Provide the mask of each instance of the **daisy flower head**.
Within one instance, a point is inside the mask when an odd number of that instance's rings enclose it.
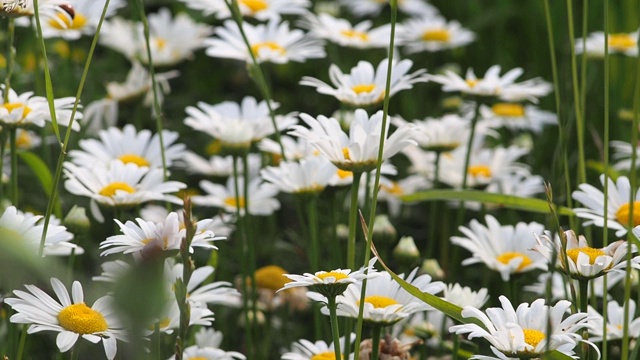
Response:
[[[321,13],[317,15],[309,13],[301,23],[301,25],[310,30],[310,34],[318,38],[327,40],[340,46],[363,49],[370,48],[378,48],[387,47],[390,34],[390,28],[388,25],[372,28],[373,23],[369,20],[363,21],[353,26],[348,20],[335,17],[327,13]]]
[[[604,175],[600,175],[600,181],[603,186],[606,180],[608,183],[608,202],[606,212],[604,208],[604,200],[605,194],[594,186],[589,184],[580,184],[577,190],[572,193],[572,198],[584,205],[584,207],[573,209],[577,217],[585,219],[584,226],[593,225],[603,228],[606,219],[608,228],[616,230],[616,236],[621,237],[627,233],[629,224],[633,227],[640,225],[640,191],[635,190],[635,200],[631,203],[629,202],[631,193],[631,189],[629,179],[623,175],[614,180]],[[631,208],[633,206],[633,218],[630,220]]]
[[[316,195],[323,191],[335,173],[337,169],[330,161],[323,157],[317,156],[304,159],[299,162],[281,162],[278,167],[268,166],[260,171],[260,175],[264,180],[277,186],[280,191],[287,193],[291,193],[301,195]]]
[[[573,230],[568,230],[563,233],[564,240],[557,234],[553,237],[549,234],[536,235],[537,244],[532,249],[538,252],[551,264],[555,260],[555,267],[576,280],[590,279],[602,276],[609,272],[625,271],[626,263],[625,259],[629,251],[633,254],[637,252],[637,248],[623,240],[616,241],[603,248],[591,248],[583,235],[577,236]],[[631,261],[633,268],[640,268],[640,257],[636,255]],[[566,240],[566,249],[562,246]]]
[[[220,348],[223,338],[222,332],[209,328],[201,328],[195,335],[195,344],[184,349],[183,355],[183,359],[219,360],[245,360],[246,358],[243,354],[233,351],[225,351]],[[167,359],[170,360],[175,360],[175,355]]]
[[[387,1],[373,0],[340,0],[340,4],[347,8],[353,15],[360,17],[376,17],[388,3]],[[411,16],[420,17],[429,17],[437,14],[440,12],[434,6],[422,0],[401,0],[397,2],[399,11]]]
[[[246,22],[242,24],[244,32],[251,47],[248,49],[236,22],[229,20],[225,21],[223,26],[216,29],[216,37],[205,40],[206,50],[207,55],[216,58],[226,58],[240,60],[251,64],[253,55],[257,62],[272,62],[278,64],[284,64],[290,62],[303,62],[309,59],[322,58],[326,56],[323,46],[323,41],[314,37],[305,34],[302,30],[289,28],[289,23],[285,21],[281,22],[272,18],[267,24],[252,25]]]
[[[408,53],[415,53],[424,51],[433,52],[447,50],[465,46],[475,40],[475,34],[471,31],[462,27],[460,23],[456,21],[448,21],[440,15],[429,17],[413,17],[401,24],[398,30],[398,41],[400,45],[405,47]]]
[[[490,183],[483,191],[490,193],[516,196],[526,198],[531,198],[543,193],[545,192],[544,179],[538,175],[533,175],[525,171],[517,171],[519,172],[508,173],[501,176]],[[466,201],[464,205],[468,209],[479,211],[484,207],[486,209],[495,209],[503,206],[499,204],[485,204],[473,201]]]
[[[316,150],[303,138],[294,138],[286,135],[279,138],[284,149],[284,153],[287,159],[292,160],[299,160],[311,156],[318,155]],[[279,160],[282,155],[280,145],[275,141],[269,138],[263,138],[258,144],[258,149],[261,151],[269,154],[277,160]]]
[[[174,330],[180,328],[181,315],[180,308],[175,298],[170,298],[170,299],[163,312],[153,323],[149,324],[148,329],[150,329],[146,334],[147,336],[151,336],[157,323],[159,326],[159,331],[166,334],[173,334]],[[196,326],[212,326],[214,319],[214,313],[206,307],[191,307],[190,309],[187,327]]]
[[[35,12],[33,0],[3,0],[0,4],[0,16],[19,17],[33,16]],[[39,14],[42,20],[46,21],[59,16],[66,16],[72,18],[63,5],[67,5],[66,0],[50,0],[46,1],[38,2]],[[28,22],[23,24],[19,19],[15,24],[27,26]],[[67,21],[71,22],[71,18]]]
[[[64,12],[60,12],[55,16],[46,21],[41,22],[42,26],[42,34],[44,38],[52,38],[61,37],[66,40],[77,40],[83,35],[93,35],[96,30],[104,8],[106,4],[106,0],[93,1],[75,0],[66,0],[66,5],[73,10],[73,16],[69,16],[69,14]],[[118,9],[126,6],[126,1],[122,0],[110,0],[105,18],[112,17]]]
[[[629,33],[614,33],[606,35],[601,31],[593,32],[585,39],[580,38],[575,40],[576,53],[586,53],[590,56],[597,57],[604,57],[605,53],[605,42],[608,42],[608,52],[612,54],[616,53],[634,57],[638,57],[638,42],[640,30]]]
[[[625,317],[625,304],[620,304],[614,300],[608,301],[607,306],[606,336],[608,340],[612,340],[623,339],[623,331],[625,326],[628,326],[628,337],[632,339],[638,339],[640,336],[640,318],[634,318],[635,314],[636,304],[633,299],[628,299],[628,313]],[[589,306],[588,311],[590,318],[591,328],[589,333],[590,337],[589,340],[593,342],[598,342],[603,341],[604,336],[603,331],[605,327],[604,317],[593,307]]]
[[[5,96],[5,85],[0,85],[0,124],[15,127],[25,127],[30,125],[34,125],[40,127],[44,127],[45,123],[51,121],[47,98],[39,96],[33,96],[33,92],[26,92],[19,95],[12,89],[8,89],[8,101],[4,102]],[[54,104],[57,122],[60,125],[68,126],[70,120],[73,107],[76,99],[72,97],[66,97],[58,99],[54,99]],[[74,116],[74,120],[80,120],[84,117],[81,112],[77,111]],[[81,128],[78,122],[74,121],[72,129],[77,131]]]
[[[189,173],[206,175],[225,178],[233,175],[233,166],[234,156],[230,155],[226,156],[212,156],[206,159],[195,153],[190,151],[185,151],[182,156],[177,165]],[[250,177],[258,176],[262,161],[262,155],[249,153],[247,157],[248,163],[248,172]],[[236,157],[236,165],[239,172],[244,171],[242,164],[242,159]]]
[[[612,157],[615,161],[613,168],[619,171],[631,171],[632,163],[632,155],[634,151],[639,151],[640,151],[640,146],[636,146],[635,150],[631,144],[627,142],[621,141],[611,141],[610,144],[614,152]],[[636,163],[635,166],[640,168],[640,164]]]
[[[487,309],[485,313],[472,306],[464,306],[462,316],[466,318],[474,318],[481,321],[485,327],[474,324],[455,325],[449,328],[450,332],[458,334],[468,334],[469,339],[480,337],[488,341],[491,345],[491,349],[498,359],[506,360],[515,358],[524,359],[536,358],[542,356],[548,348],[549,351],[557,350],[565,355],[572,356],[574,348],[582,337],[578,330],[589,327],[587,313],[576,313],[565,317],[571,306],[571,302],[564,300],[557,302],[554,306],[546,305],[543,299],[538,299],[531,303],[522,303],[515,309],[509,300],[504,296],[500,296],[501,307]],[[494,358],[476,355],[471,359],[481,359]]]
[[[570,299],[571,289],[572,284],[576,290],[579,286],[578,280],[572,279],[572,283],[567,281],[566,277],[560,272],[548,272],[539,274],[537,282],[523,287],[524,290],[534,293],[539,297],[545,296],[549,282],[551,285],[551,299],[555,300]],[[600,298],[606,296],[609,298],[611,297],[608,292],[618,283],[625,278],[625,272],[609,272],[602,276],[589,280],[594,284],[588,288],[588,296],[594,295]],[[604,282],[605,277],[607,280],[607,286],[605,289]]]
[[[151,49],[151,56],[154,66],[173,66],[185,60],[192,58],[194,51],[204,47],[204,40],[214,32],[210,26],[196,23],[185,12],[173,16],[168,8],[162,8],[157,13],[148,15],[149,29],[149,41]],[[134,22],[120,18],[115,18],[104,23],[101,31],[100,44],[121,53],[131,61],[139,61],[145,64],[149,63],[142,23]]]
[[[246,17],[250,17],[262,21],[273,19],[279,20],[282,15],[299,15],[305,13],[311,4],[310,0],[238,0],[237,4],[242,15]],[[210,15],[215,14],[216,18],[221,19],[226,19],[231,17],[231,13],[228,6],[222,1],[198,0],[180,0],[189,8],[203,12],[204,15]]]
[[[513,131],[524,130],[528,130],[539,134],[543,129],[545,125],[557,125],[557,116],[551,112],[543,110],[533,105],[524,105],[520,103],[515,103],[499,102],[491,106],[481,105],[479,109],[483,124],[490,128],[500,128],[504,127]]]
[[[192,307],[198,307],[205,308],[209,305],[223,305],[231,307],[237,307],[241,306],[241,294],[233,287],[231,283],[224,281],[217,281],[204,284],[207,279],[215,272],[213,266],[202,266],[193,270],[190,280],[186,286],[187,294],[187,299]],[[183,279],[183,263],[176,263],[172,257],[165,260],[165,279],[170,297],[175,297],[175,283],[177,279]]]
[[[322,154],[341,170],[365,172],[375,169],[377,160],[383,116],[382,111],[378,111],[370,117],[364,109],[356,109],[355,118],[350,127],[348,135],[342,131],[339,121],[333,117],[329,118],[321,115],[316,119],[307,114],[300,114],[301,118],[310,128],[299,125],[292,126],[292,135],[304,138]],[[407,146],[416,143],[413,139],[413,125],[407,124],[397,128],[385,141],[382,159],[385,160],[390,158]],[[389,122],[386,123],[388,133]]]
[[[275,197],[278,193],[278,189],[275,185],[268,183],[264,183],[261,178],[257,177],[248,180],[248,185],[249,198],[247,203],[241,190],[244,189],[244,177],[240,176],[237,179],[238,189],[235,185],[236,180],[230,176],[225,185],[216,184],[207,180],[202,180],[199,185],[208,195],[203,195],[193,196],[192,201],[194,205],[215,207],[220,208],[229,213],[235,213],[238,211],[243,217],[247,208],[250,215],[267,216],[280,208],[280,203]]]
[[[515,225],[502,225],[491,215],[485,216],[486,226],[474,219],[470,222],[469,227],[460,226],[459,229],[465,237],[454,236],[450,238],[453,244],[463,247],[472,253],[472,257],[463,260],[462,265],[468,265],[478,263],[483,263],[489,268],[500,273],[503,281],[508,281],[513,274],[523,273],[536,269],[547,270],[547,262],[544,257],[530,249],[537,243],[534,234],[541,234],[544,230],[544,226],[536,222],[528,223],[520,222]]]
[[[385,177],[381,177],[378,201],[387,201],[387,206],[390,216],[395,217],[399,216],[403,204],[405,204],[401,197],[405,195],[409,195],[432,187],[432,183],[422,175],[413,174],[398,180],[391,180]],[[363,191],[362,196],[366,195]]]
[[[329,77],[333,86],[315,78],[306,76],[299,82],[302,85],[315,87],[319,93],[333,96],[341,102],[353,106],[368,106],[378,104],[384,100],[388,65],[388,59],[383,59],[376,68],[368,61],[361,61],[345,75],[336,64],[332,64],[329,69]],[[413,64],[411,60],[405,59],[398,62],[393,62],[389,97],[401,91],[413,88],[413,84],[427,81],[424,68],[413,73],[408,73]]]
[[[415,140],[421,148],[428,151],[441,152],[446,152],[454,150],[462,144],[466,144],[471,131],[470,120],[457,114],[447,114],[440,118],[427,118],[423,120],[413,120],[412,122],[415,126],[415,130],[418,135],[415,136]],[[394,116],[393,121],[396,126],[407,122],[406,121]]]
[[[333,343],[329,344],[321,340],[314,342],[302,339],[292,344],[292,351],[283,354],[280,359],[283,360],[310,360],[331,359],[335,359],[335,354],[334,347],[337,346]],[[344,349],[346,336],[342,336],[339,340],[338,346],[342,349]],[[356,338],[356,334],[350,332],[349,336],[351,345]],[[351,358],[346,354],[343,356],[349,359]]]
[[[42,290],[33,285],[24,285],[28,291],[16,290],[12,293],[17,297],[4,299],[5,303],[9,305],[16,313],[9,319],[13,323],[30,325],[26,333],[30,334],[42,331],[52,331],[57,332],[56,345],[62,353],[71,349],[80,337],[93,343],[102,342],[106,357],[114,360],[117,350],[117,340],[126,340],[126,334],[111,305],[111,297],[105,296],[100,298],[90,307],[85,304],[82,285],[77,281],[73,281],[71,298],[64,284],[56,278],[50,278],[51,286],[58,299],[54,299]]]

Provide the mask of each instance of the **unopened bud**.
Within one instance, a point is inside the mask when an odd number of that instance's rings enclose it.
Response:
[[[72,233],[77,234],[83,234],[89,231],[90,227],[90,220],[86,214],[86,208],[74,205],[63,220],[63,225],[67,227]]]
[[[390,245],[394,244],[397,240],[397,232],[395,228],[389,219],[387,215],[377,215],[374,221],[374,226],[373,230],[374,236],[373,238],[376,244],[386,245]]]
[[[421,273],[425,273],[429,275],[434,279],[442,279],[446,276],[444,272],[440,266],[438,261],[435,259],[427,259],[423,261],[420,270]]]
[[[400,238],[398,245],[394,248],[393,253],[394,258],[399,262],[411,266],[420,259],[420,253],[415,243],[414,239],[410,236]]]

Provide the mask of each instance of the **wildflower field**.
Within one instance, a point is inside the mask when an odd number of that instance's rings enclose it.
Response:
[[[639,145],[640,105],[640,3],[636,0],[429,0],[0,0],[0,355],[5,359],[266,360],[553,359],[640,359],[639,271],[640,213]]]

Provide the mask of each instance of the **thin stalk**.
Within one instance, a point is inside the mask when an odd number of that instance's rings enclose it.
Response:
[[[17,145],[16,140],[17,128],[14,126],[9,127],[10,156],[11,168],[11,201],[14,206],[18,207],[18,197],[19,193],[18,180],[18,175],[17,164],[18,160],[17,155]]]
[[[16,360],[22,360],[22,359],[24,352],[26,342],[28,326],[24,325],[22,325],[22,331],[20,336],[20,340],[19,344],[18,351],[16,358]]]
[[[44,227],[39,248],[38,255],[42,257],[48,227],[55,203],[57,200],[57,193],[62,173],[62,167],[67,151],[68,146],[75,117],[77,111],[88,73],[100,32],[110,1],[106,0],[88,54],[76,95],[76,99],[71,114],[64,140],[61,144],[61,149],[54,177],[53,177],[51,193],[48,203],[43,225]],[[55,110],[53,106],[53,93],[49,89],[51,86],[50,76],[46,58],[45,44],[42,35],[38,13],[37,0],[34,0],[34,6],[36,14],[36,22],[39,33],[45,64],[45,76],[48,89],[47,94],[54,131],[58,134]]]
[[[347,247],[347,269],[355,269],[355,254],[357,226],[358,198],[359,186],[362,175],[362,172],[354,171],[353,174],[353,180],[351,188],[351,196],[349,214],[349,235]]]
[[[376,325],[372,327],[372,350],[370,359],[373,360],[378,360],[379,356],[379,352],[381,336],[382,329],[381,327]]]
[[[589,280],[579,280],[579,296],[580,312],[587,313],[589,300],[588,297]],[[585,328],[582,333],[582,337],[584,341],[582,344],[582,359],[589,359],[589,346],[588,342],[589,336],[589,332],[587,328]]]
[[[438,202],[432,200],[430,208],[430,223],[429,238],[427,239],[426,250],[427,248],[426,257],[429,258],[435,258],[435,250],[437,226],[434,225],[438,223],[438,212],[437,214]],[[433,189],[438,189],[440,185],[439,182],[439,166],[441,154],[441,151],[436,151],[436,156],[434,160],[434,172]]]
[[[581,61],[580,92],[580,97],[581,113],[583,117],[586,116],[586,110],[587,68],[587,56],[586,45],[587,39],[588,17],[588,0],[583,0],[582,9],[583,13],[582,22],[582,39],[583,51],[581,55]]]
[[[5,85],[3,99],[5,104],[9,102],[9,90],[11,87],[11,79],[15,62],[16,50],[14,45],[15,39],[15,20],[13,17],[9,17],[8,20],[7,30],[8,36],[8,46],[7,67],[7,71],[4,85]]]
[[[320,270],[319,265],[320,251],[318,235],[317,199],[316,194],[311,194],[312,198],[307,202],[308,226],[311,242],[311,259],[310,257],[311,265],[311,270],[314,272]]]
[[[250,295],[252,300],[252,311],[253,315],[252,320],[253,321],[252,328],[254,332],[256,329],[258,309],[256,298],[256,283],[255,279],[256,253],[257,244],[251,243],[253,238],[252,233],[252,227],[249,222],[251,219],[251,215],[249,209],[250,200],[249,185],[249,169],[248,154],[244,152],[242,157],[243,173],[243,203],[237,206],[243,205],[244,211],[244,217],[243,221],[245,241],[248,252],[248,269],[251,281],[250,284]],[[258,339],[257,333],[253,339]],[[258,348],[257,343],[255,348]]]
[[[179,252],[183,267],[182,278],[175,281],[175,297],[180,310],[180,317],[178,335],[176,338],[175,355],[175,360],[182,360],[183,356],[189,328],[191,308],[188,298],[187,286],[193,273],[194,267],[190,252],[191,243],[195,234],[195,228],[191,214],[191,202],[189,198],[184,199],[184,221],[186,232],[185,236],[182,240]]]
[[[460,346],[460,339],[459,335],[455,334],[453,335],[452,344],[452,360],[457,360],[459,357],[458,351]]]
[[[334,347],[334,351],[335,359],[342,359],[341,354],[339,332],[339,327],[337,317],[337,313],[336,309],[337,307],[336,300],[335,296],[329,296],[327,305],[329,309],[330,315],[330,320]]]
[[[609,97],[609,45],[607,40],[603,43],[605,48],[603,61],[604,71],[604,135],[603,144],[604,150],[603,158],[605,173],[605,178],[608,178],[609,168],[609,153],[610,123],[609,110],[610,106]],[[608,356],[608,343],[606,327],[608,322],[608,296],[602,297],[602,305],[603,327],[602,332],[603,336],[602,343],[602,359],[607,360]],[[604,27],[605,38],[609,32],[608,11],[608,0],[603,0],[603,12]],[[603,247],[608,247],[608,217],[605,211],[603,215],[604,222],[603,225]],[[604,201],[603,208],[608,210],[608,199],[609,181],[605,181],[604,186]],[[603,294],[607,294],[607,277],[603,276]],[[586,43],[586,35],[584,40]],[[586,48],[586,44],[583,48]]]
[[[75,345],[74,345],[71,351],[69,359],[72,360],[77,360],[79,355]]]

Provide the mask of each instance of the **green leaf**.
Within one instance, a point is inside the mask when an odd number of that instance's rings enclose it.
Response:
[[[545,200],[484,192],[475,190],[441,190],[437,189],[424,191],[400,197],[404,201],[410,202],[417,201],[448,200],[475,201],[520,210],[542,213],[550,213],[549,203]],[[569,216],[574,215],[574,211],[568,207],[556,207],[556,212],[561,215],[565,215]]]
[[[33,152],[25,151],[19,151],[18,154],[22,161],[28,165],[31,169],[38,179],[47,197],[50,197],[53,184],[53,178],[51,173],[48,167],[42,159]],[[61,208],[59,200],[56,199],[55,210],[54,212],[56,216],[61,217]]]

